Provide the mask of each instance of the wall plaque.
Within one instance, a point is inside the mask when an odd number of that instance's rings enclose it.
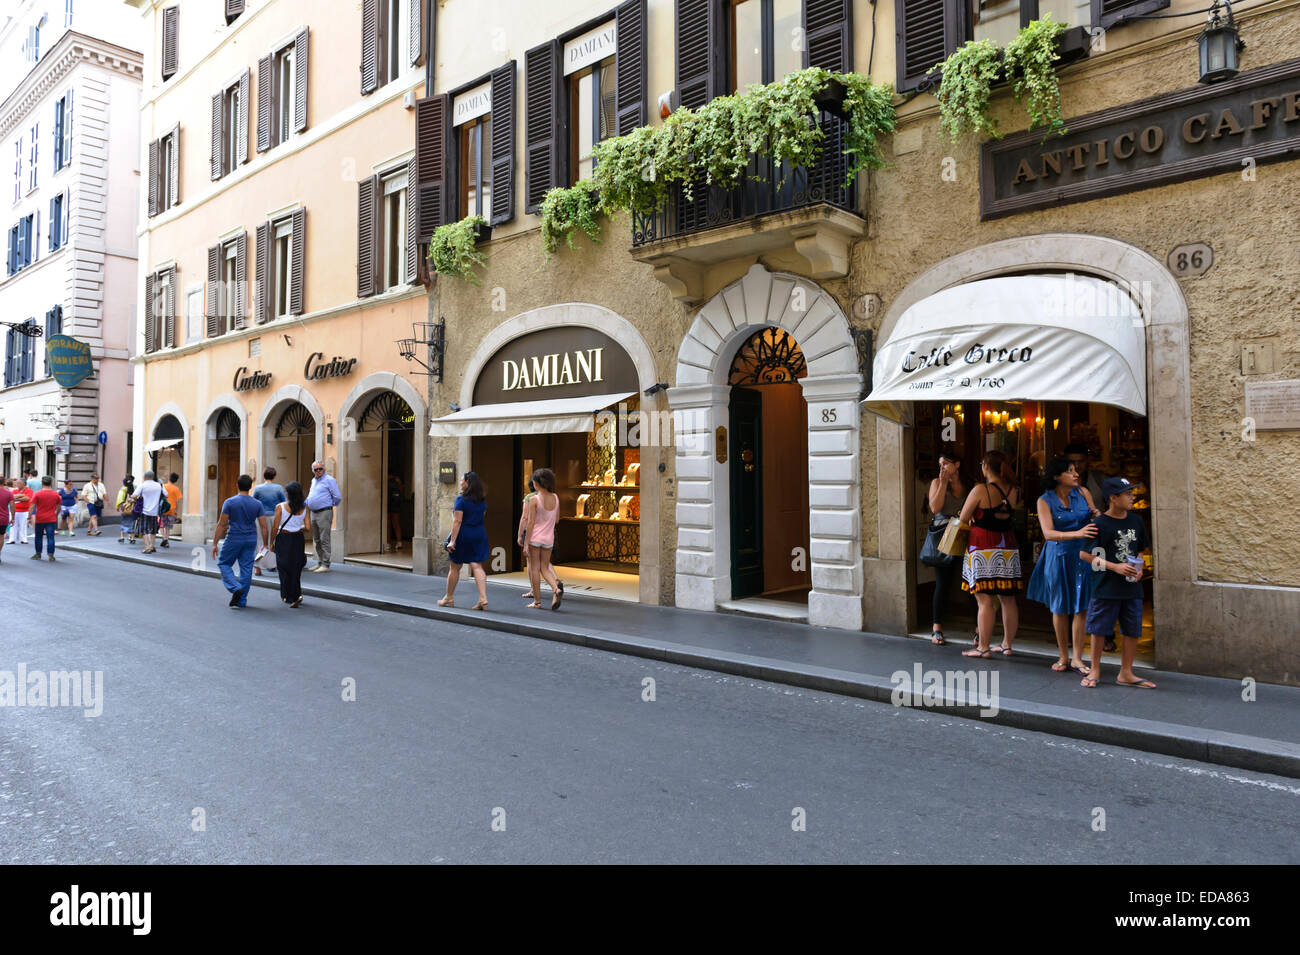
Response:
[[[1254,420],[1256,430],[1300,430],[1300,379],[1265,382],[1248,382],[1245,386],[1245,415]]]
[[[1300,155],[1300,58],[1242,73],[1228,82],[1187,88],[1067,120],[1067,133],[1044,141],[1042,130],[1026,131],[982,144],[980,160],[981,218],[985,220],[1039,208],[1092,199],[1229,171],[1253,170],[1254,166]]]

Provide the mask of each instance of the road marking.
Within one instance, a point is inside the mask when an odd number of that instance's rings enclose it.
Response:
[[[376,613],[353,609],[353,614],[358,615],[370,617],[377,617],[380,615]]]

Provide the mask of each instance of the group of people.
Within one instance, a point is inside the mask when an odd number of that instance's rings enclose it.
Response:
[[[39,559],[43,556],[54,562],[55,536],[76,536],[79,502],[85,503],[89,514],[88,536],[99,536],[98,521],[107,491],[95,473],[79,492],[71,479],[65,480],[63,488],[56,488],[53,475],[38,476],[35,470],[24,469],[21,478],[0,479],[0,551],[5,544],[29,544],[29,529],[35,534],[35,552],[31,559]]]
[[[1132,512],[1138,487],[1124,478],[1088,475],[1086,449],[1072,445],[1044,470],[1044,489],[1035,506],[1044,544],[1028,584],[1028,597],[1051,611],[1059,657],[1052,671],[1082,673],[1082,686],[1097,687],[1103,652],[1114,649],[1113,636],[1117,622],[1124,641],[1117,684],[1154,690],[1156,685],[1132,672],[1142,624],[1144,554],[1151,546],[1144,520]],[[940,455],[940,474],[930,484],[928,500],[933,530],[954,519],[970,532],[964,557],[935,564],[932,642],[946,643],[941,621],[955,577],[960,573],[962,590],[974,595],[977,606],[977,637],[964,656],[988,658],[995,653],[1011,656],[1019,620],[1017,595],[1025,589],[1012,515],[1021,502],[1004,452],[990,451],[979,462],[983,480],[968,489],[960,474],[961,459],[950,449]],[[994,648],[991,643],[999,606],[1003,625],[1003,642]],[[1090,660],[1083,661],[1086,638],[1091,637]]]
[[[171,535],[183,498],[178,474],[172,472],[165,483],[158,481],[153,471],[145,471],[137,488],[133,475],[126,475],[116,497],[115,508],[121,517],[118,542],[133,545],[139,541],[144,541],[143,554],[156,552],[158,547],[169,548]],[[99,534],[96,523],[102,512],[102,505],[106,492],[97,495],[97,502],[91,509],[92,534]],[[100,484],[97,491],[104,491]]]
[[[551,609],[558,610],[563,600],[564,588],[551,562],[559,509],[555,475],[550,469],[541,468],[534,471],[528,482],[529,490],[523,501],[523,509],[516,537],[518,545],[523,549],[527,563],[530,586],[525,595],[530,609],[542,609],[541,584],[544,579],[552,590]],[[439,606],[454,607],[454,594],[463,566],[468,565],[476,583],[479,599],[472,609],[488,610],[485,564],[490,559],[490,546],[484,522],[487,508],[485,491],[480,477],[471,470],[462,476],[459,487],[460,492],[453,506],[453,525],[444,543],[450,563],[445,596],[437,601]]]

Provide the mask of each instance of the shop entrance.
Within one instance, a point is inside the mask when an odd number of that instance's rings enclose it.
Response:
[[[349,485],[364,490],[360,493],[348,493],[347,532],[349,559],[408,569],[412,567],[411,542],[414,530],[414,412],[402,397],[391,391],[381,391],[370,398],[359,415],[355,447],[349,458]]]
[[[731,577],[733,601],[758,596],[806,605],[811,583],[808,558],[809,540],[807,404],[798,380],[807,376],[807,364],[796,340],[781,328],[766,327],[751,335],[739,348],[729,370],[728,382],[730,386],[728,458],[731,511]]]
[[[311,465],[315,459],[316,437],[316,422],[310,410],[304,404],[294,401],[286,405],[277,420],[271,437],[267,439],[263,457],[263,466],[273,466],[277,472],[276,483],[284,485],[297,480],[306,491],[310,486],[312,478]],[[253,475],[256,484],[261,482],[261,474]]]
[[[172,415],[164,415],[158,422],[154,429],[151,441],[147,449],[151,459],[150,466],[160,482],[166,482],[172,472],[183,476],[183,449],[184,429],[178,420]]]
[[[217,485],[216,510],[219,514],[221,503],[238,492],[237,484],[240,471],[240,434],[241,426],[238,416],[229,409],[223,409],[218,415],[215,425],[215,437],[217,448]]]

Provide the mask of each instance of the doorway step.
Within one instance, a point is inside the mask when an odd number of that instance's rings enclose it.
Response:
[[[344,563],[349,564],[410,572],[412,568],[412,557],[410,549],[401,551],[350,555],[345,558]]]
[[[719,603],[718,608],[722,611],[742,615],[791,622],[808,623],[808,609],[807,604],[763,597],[751,597]]]

